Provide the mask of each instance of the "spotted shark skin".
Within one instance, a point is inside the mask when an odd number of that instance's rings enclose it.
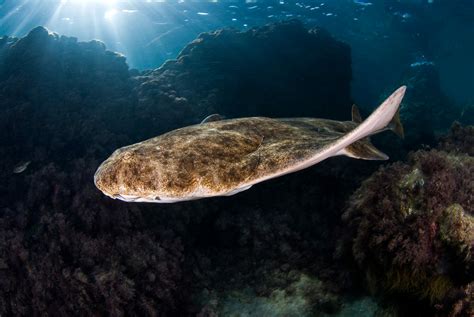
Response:
[[[118,149],[105,161],[99,167],[94,176],[95,185],[106,195],[112,198],[132,202],[145,202],[168,203],[218,196],[229,196],[248,189],[255,184],[309,167],[332,156],[343,155],[361,159],[380,160],[389,158],[372,146],[367,137],[385,130],[401,126],[398,120],[398,109],[407,87],[402,86],[388,98],[365,120],[361,122],[359,117],[355,121],[340,121],[312,118],[291,118],[275,119],[263,117],[254,117],[213,121],[177,129],[142,142]]]

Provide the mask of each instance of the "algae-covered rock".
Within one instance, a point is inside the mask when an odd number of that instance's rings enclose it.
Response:
[[[457,256],[464,260],[465,263],[472,265],[472,258],[474,250],[474,215],[465,211],[461,205],[457,204],[453,204],[445,210],[440,220],[440,236],[441,240],[454,249]]]
[[[474,247],[474,157],[459,152],[453,144],[458,142],[445,138],[443,144],[454,152],[436,150],[412,152],[407,163],[398,163],[382,168],[364,182],[351,198],[343,219],[347,225],[348,233],[345,240],[355,261],[364,273],[367,287],[374,293],[394,294],[426,302],[434,314],[442,315],[456,310],[456,303],[461,293],[465,301],[471,296],[472,288],[466,288],[474,279],[474,259],[472,255]],[[458,315],[467,316],[464,308]]]
[[[207,302],[206,310],[211,310],[220,316],[286,316],[290,317],[295,316],[313,316],[324,315],[334,313],[341,309],[341,298],[336,294],[330,291],[322,281],[301,272],[290,272],[291,277],[287,284],[280,287],[276,287],[270,290],[265,294],[260,294],[251,287],[246,287],[242,289],[230,289],[224,292],[219,292],[215,291],[203,293],[202,300]],[[267,278],[271,279],[274,277],[270,276]],[[267,280],[266,283],[272,283]]]
[[[384,307],[373,298],[365,296],[343,296],[332,291],[328,284],[313,276],[300,272],[293,271],[291,280],[288,284],[273,288],[266,294],[261,294],[252,287],[230,289],[224,292],[216,290],[206,290],[202,292],[201,299],[205,304],[198,316],[202,317],[221,316],[244,317],[256,316],[269,317],[351,317],[355,316],[374,317],[390,317],[395,315],[391,306]],[[271,282],[272,276],[266,282]]]
[[[439,141],[438,149],[445,151],[459,153],[464,153],[471,156],[474,156],[474,126],[463,126],[457,122],[454,122],[452,126],[448,135],[441,137]]]

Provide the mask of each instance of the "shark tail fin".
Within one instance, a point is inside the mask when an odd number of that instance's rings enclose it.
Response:
[[[384,153],[377,149],[370,141],[369,137],[367,137],[355,142],[341,150],[337,153],[339,154],[347,156],[354,158],[368,160],[387,160],[388,156]],[[400,120],[400,108],[398,108],[395,114],[391,120],[385,128],[380,131],[387,130],[391,130],[401,138],[404,139],[404,129],[402,124]],[[354,104],[352,107],[352,121],[359,124],[363,122],[362,118],[359,111],[358,107]],[[374,132],[377,133],[378,131]]]
[[[345,143],[347,142],[352,143],[366,137],[388,129],[392,130],[399,133],[403,133],[403,128],[400,122],[399,115],[399,107],[406,90],[406,86],[402,86],[395,91],[365,120],[356,128],[341,139],[341,143]]]
[[[342,137],[336,142],[327,151],[328,156],[337,155],[345,155],[362,159],[383,160],[388,159],[388,156],[376,149],[366,138],[371,135],[390,129],[398,134],[403,134],[403,128],[399,119],[399,107],[406,90],[406,86],[402,86],[395,91],[365,120],[361,123],[353,130]]]
[[[401,138],[403,139],[404,137],[404,128],[400,120],[400,109],[398,109],[396,113],[386,128],[392,131],[396,134]]]
[[[401,122],[400,117],[400,109],[398,109],[396,113],[393,117],[392,119],[385,129],[393,131],[396,134],[401,138],[403,139],[404,137],[404,128]],[[362,123],[363,121],[358,108],[355,104],[353,104],[351,113],[352,115],[352,121],[356,123]]]

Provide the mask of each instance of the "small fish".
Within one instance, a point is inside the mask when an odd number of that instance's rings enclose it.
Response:
[[[394,13],[394,15],[402,18],[403,19],[408,19],[412,17],[412,15],[411,14],[407,12],[402,12],[398,11]]]
[[[24,172],[28,167],[31,162],[32,161],[22,161],[14,167],[13,172],[14,174],[18,174]]]
[[[428,61],[416,61],[418,62],[411,63],[410,66],[412,68],[423,66],[427,66],[432,65],[430,66],[434,65],[434,62]]]
[[[407,87],[402,86],[380,105],[368,118],[363,121],[356,107],[352,108],[353,121],[340,121],[312,118],[289,118],[275,119],[263,117],[254,117],[213,121],[181,128],[139,143],[118,149],[105,161],[99,167],[94,176],[95,186],[109,197],[131,202],[143,202],[170,203],[209,197],[233,195],[248,189],[260,182],[310,167],[330,157],[341,155],[368,160],[385,160],[389,157],[374,147],[367,137],[385,130],[391,130],[403,137],[403,128],[399,120],[399,107]]]
[[[370,6],[374,4],[372,3],[367,1],[361,0],[353,0],[353,4],[354,3],[358,5],[365,6]]]

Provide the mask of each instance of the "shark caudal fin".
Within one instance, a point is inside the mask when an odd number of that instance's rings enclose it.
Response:
[[[369,137],[366,137],[349,145],[343,149],[338,152],[338,154],[348,156],[353,158],[369,160],[387,160],[388,156],[384,153],[377,149],[370,141]],[[404,129],[402,124],[401,124],[399,112],[400,112],[400,108],[399,108],[388,124],[383,130],[377,131],[375,133],[386,130],[391,130],[400,137],[404,139]],[[363,121],[357,106],[354,104],[352,107],[352,121],[359,124],[363,122]]]
[[[396,134],[401,138],[403,139],[404,137],[404,129],[402,124],[400,120],[400,108],[399,108],[388,125],[386,129],[389,130],[393,131]]]
[[[377,133],[388,129],[400,132],[403,131],[399,118],[399,107],[406,90],[406,86],[402,86],[395,91],[365,120],[355,129],[340,139],[341,144],[350,143],[348,145],[353,142],[360,139]]]
[[[399,108],[388,125],[385,129],[386,130],[391,130],[401,138],[403,139],[404,137],[404,129],[402,124],[400,120],[400,110]],[[352,109],[352,121],[356,123],[362,123],[362,120],[363,121],[358,108],[355,104],[353,104]]]
[[[402,86],[389,96],[367,119],[363,121],[353,130],[342,137],[326,150],[325,157],[336,155],[344,155],[357,158],[372,160],[384,160],[389,159],[387,155],[381,152],[374,147],[366,137],[387,130],[391,130],[403,137],[403,128],[399,119],[399,110],[400,104],[404,96],[406,90],[406,86]],[[353,116],[358,121],[360,117],[356,108],[353,107]]]

